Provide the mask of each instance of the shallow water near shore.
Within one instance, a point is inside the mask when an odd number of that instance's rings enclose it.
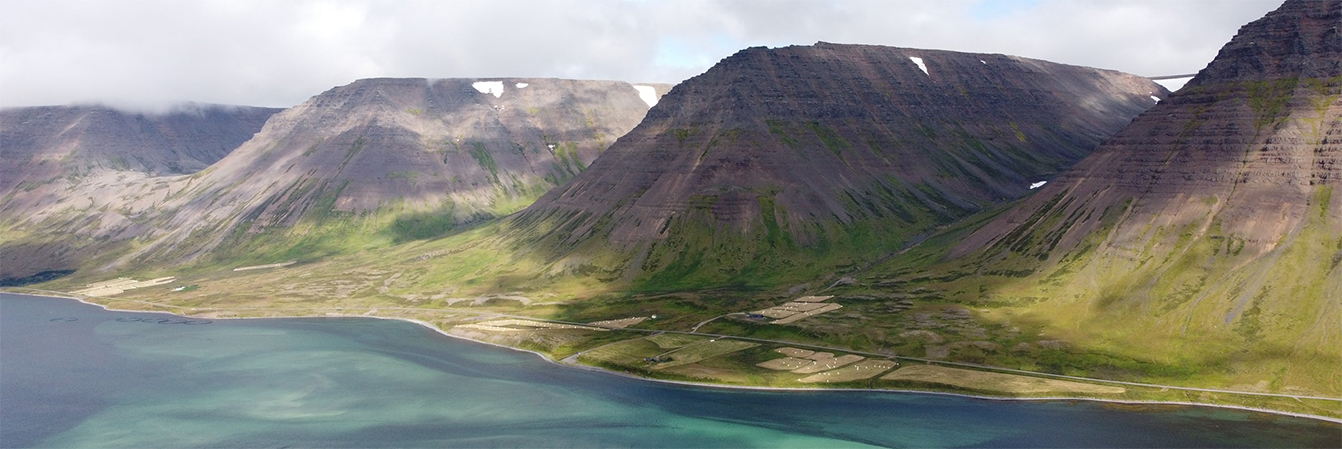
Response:
[[[1100,403],[997,401],[940,395],[874,392],[779,392],[731,390],[662,384],[555,365],[526,353],[453,339],[412,323],[361,318],[314,318],[210,321],[149,313],[111,312],[71,300],[0,294],[0,447],[682,447],[1301,447],[1335,447],[1342,439],[1342,424],[1237,410],[1182,406],[1110,407]]]

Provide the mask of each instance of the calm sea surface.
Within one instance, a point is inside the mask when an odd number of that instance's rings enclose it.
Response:
[[[410,323],[370,319],[196,320],[157,314],[111,312],[69,300],[0,294],[0,447],[804,447],[909,446],[1200,447],[1340,446],[1342,426],[1311,420],[1212,408],[1160,407],[1145,411],[1120,410],[1097,403],[991,401],[939,395],[866,392],[759,392],[673,386],[557,366],[529,354],[452,339]]]

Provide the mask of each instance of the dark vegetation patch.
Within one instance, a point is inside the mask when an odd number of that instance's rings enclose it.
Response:
[[[408,241],[429,239],[446,235],[456,227],[456,220],[453,206],[449,204],[444,208],[429,212],[416,212],[398,216],[386,230],[392,237],[394,243],[403,243]]]
[[[64,277],[74,273],[76,270],[71,269],[69,270],[49,270],[40,272],[29,276],[17,277],[9,277],[0,279],[0,287],[14,287],[32,285],[50,281]]]

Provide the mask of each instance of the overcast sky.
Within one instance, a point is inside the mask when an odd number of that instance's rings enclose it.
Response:
[[[184,101],[289,107],[332,87],[367,77],[551,77],[675,83],[700,73],[724,57],[748,46],[808,45],[820,41],[1010,54],[1147,75],[1193,73],[1205,66],[1242,25],[1276,8],[1282,0],[884,0],[866,1],[550,0],[435,0],[413,1],[341,0],[0,0],[0,107],[100,102],[123,107],[154,109]]]

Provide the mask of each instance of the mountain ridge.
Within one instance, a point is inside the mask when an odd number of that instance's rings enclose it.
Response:
[[[86,187],[97,191],[85,205],[45,204],[49,210],[19,226],[65,228],[77,237],[108,240],[97,244],[61,245],[60,251],[78,255],[81,245],[110,255],[109,245],[128,251],[101,266],[191,261],[209,255],[212,259],[282,257],[312,251],[307,257],[322,257],[346,240],[369,244],[378,238],[399,241],[436,237],[460,225],[504,215],[524,206],[547,189],[584,169],[611,141],[635,125],[666,85],[634,85],[623,82],[525,78],[434,79],[414,78],[364,79],[328,90],[297,106],[276,113],[227,155],[188,176],[138,176],[101,180]],[[26,257],[39,256],[48,243],[11,243],[7,246],[25,245],[35,250]],[[14,240],[35,240],[34,233],[16,231]],[[42,221],[57,215],[69,217],[63,222]],[[25,265],[15,262],[5,264],[17,270]],[[314,242],[320,236],[335,243]]]
[[[648,106],[636,88],[625,82],[524,78],[424,79],[379,78],[359,81],[326,91],[276,117],[256,139],[240,147],[235,158],[225,158],[200,180],[202,185],[212,185],[193,197],[166,226],[178,235],[190,234],[190,224],[203,215],[217,216],[216,204],[238,204],[216,229],[214,241],[189,251],[206,251],[239,234],[224,231],[233,226],[249,234],[290,227],[309,216],[370,214],[390,208],[431,215],[425,220],[443,228],[506,215],[554,185],[584,169],[614,139],[636,125]]]
[[[1209,65],[1180,90],[1142,115],[1089,156],[1013,208],[947,243],[942,264],[923,270],[885,266],[878,282],[898,290],[916,285],[942,293],[952,302],[993,305],[1025,319],[1047,322],[1079,344],[1106,348],[1231,379],[1254,391],[1312,391],[1335,395],[1342,390],[1342,378],[1334,369],[1342,360],[1342,303],[1342,197],[1336,190],[1342,175],[1342,107],[1336,100],[1342,92],[1342,2],[1289,1],[1262,18],[1244,26]]]
[[[1166,93],[1161,86],[1137,76],[1008,56],[870,46],[820,43],[814,46],[743,50],[676,87],[639,125],[593,164],[592,169],[547,194],[509,221],[525,242],[541,242],[557,258],[595,239],[609,240],[614,248],[583,250],[599,254],[631,250],[639,254],[605,262],[605,271],[622,271],[617,265],[677,264],[675,253],[707,249],[663,249],[663,254],[648,254],[658,242],[676,241],[675,232],[694,234],[679,240],[704,240],[691,246],[719,246],[734,235],[756,242],[728,250],[735,260],[713,265],[739,271],[764,252],[757,245],[803,247],[829,243],[848,244],[854,236],[841,236],[853,222],[867,223],[868,243],[888,248],[919,233],[1029,191],[1029,185],[1065,168]],[[634,271],[656,272],[650,265]]]

